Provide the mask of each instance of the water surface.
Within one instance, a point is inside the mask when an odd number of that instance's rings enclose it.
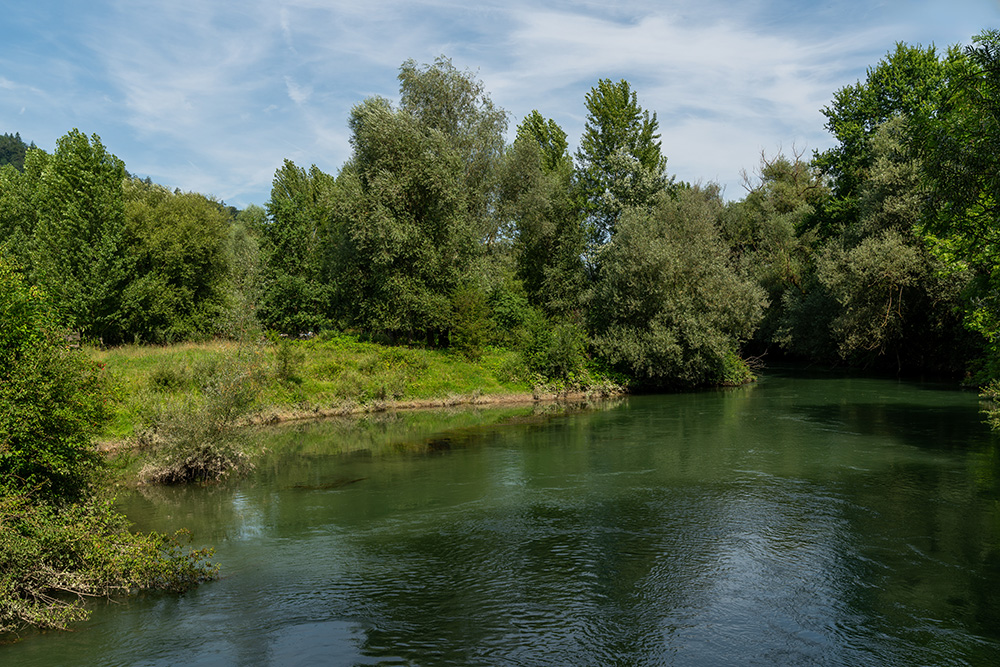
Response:
[[[121,501],[142,530],[192,528],[198,542],[216,545],[224,577],[183,595],[155,595],[102,606],[76,632],[41,635],[0,649],[4,664],[19,665],[989,665],[1000,664],[1000,468],[995,442],[981,422],[976,396],[936,385],[874,379],[771,372],[753,387],[693,394],[633,397],[605,409],[537,417],[525,408],[486,418],[452,412],[376,417],[359,423],[327,422],[270,432],[269,456],[252,478],[225,487],[145,490]]]

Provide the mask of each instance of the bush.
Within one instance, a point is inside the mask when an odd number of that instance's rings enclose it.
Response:
[[[185,547],[182,532],[172,536],[157,534],[131,534],[124,516],[113,510],[111,501],[89,498],[81,502],[56,507],[24,492],[0,495],[0,554],[4,555],[0,571],[0,632],[15,632],[24,627],[65,628],[69,623],[84,619],[89,615],[84,605],[86,598],[126,594],[135,589],[180,591],[215,576],[217,568],[208,561],[212,554],[209,549],[191,550]]]
[[[0,252],[0,490],[38,489],[38,493],[54,499],[75,499],[84,494],[98,466],[98,459],[91,440],[110,417],[108,402],[108,381],[102,365],[89,362],[77,352],[66,349],[63,336],[54,326],[55,316],[41,293],[35,287],[29,287],[11,262]]]
[[[679,189],[675,198],[661,193],[649,208],[628,208],[619,219],[616,234],[598,255],[598,276],[591,301],[590,315],[595,352],[615,368],[652,387],[681,388],[722,383],[725,360],[752,333],[761,316],[765,298],[762,288],[740,274],[729,264],[728,250],[719,237],[716,224],[722,204],[716,187]]]
[[[146,482],[174,484],[198,481],[217,481],[234,472],[241,472],[250,466],[249,457],[244,450],[244,437],[239,430],[243,420],[253,409],[259,393],[260,371],[249,358],[241,357],[238,352],[234,357],[222,360],[214,359],[201,365],[193,374],[200,380],[200,392],[190,394],[182,404],[164,402],[154,408],[144,428],[138,435],[138,444],[149,452],[149,460],[140,472],[140,478]]]
[[[159,535],[130,535],[125,518],[113,510],[109,499],[99,499],[94,489],[104,468],[91,440],[109,416],[107,383],[102,366],[87,361],[78,351],[70,351],[53,325],[52,311],[39,291],[28,286],[0,249],[0,632],[16,631],[26,625],[55,629],[86,616],[83,599],[145,589],[181,590],[214,574],[214,568],[206,563],[207,551],[187,552],[175,538]]]

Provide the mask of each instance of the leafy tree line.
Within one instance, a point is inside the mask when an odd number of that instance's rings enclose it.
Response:
[[[806,161],[799,155],[763,159],[756,179],[747,178],[747,198],[729,206],[721,225],[738,263],[768,291],[769,306],[751,345],[825,363],[842,363],[907,371],[927,370],[967,375],[969,382],[984,384],[999,376],[996,229],[998,119],[997,92],[999,34],[991,29],[975,37],[970,45],[943,50],[899,44],[859,82],[838,91],[823,112],[836,145]]]
[[[520,123],[513,144],[505,143],[509,114],[495,106],[479,80],[442,57],[428,66],[408,61],[399,69],[399,102],[376,97],[362,101],[350,113],[352,156],[336,176],[286,161],[276,172],[269,202],[237,213],[202,195],[174,191],[132,177],[98,139],[75,130],[60,138],[52,154],[29,148],[22,171],[10,166],[0,169],[0,239],[30,279],[52,297],[61,323],[103,343],[164,342],[264,328],[290,334],[333,328],[356,331],[379,341],[448,347],[474,358],[489,344],[521,350],[527,372],[559,381],[579,379],[594,362],[624,373],[642,383],[667,387],[709,384],[740,377],[739,345],[751,332],[763,304],[762,290],[735,270],[714,218],[725,208],[717,188],[678,186],[667,176],[655,115],[643,109],[627,81],[602,80],[587,96],[588,129],[574,162],[563,129],[536,111]]]
[[[0,482],[0,633],[16,632],[27,626],[60,627],[87,616],[85,598],[154,589],[181,591],[214,575],[214,567],[205,561],[208,550],[188,551],[176,536],[131,533],[126,518],[116,511],[103,488],[108,465],[92,446],[92,440],[109,417],[110,387],[104,369],[65,347],[50,302],[37,287],[29,285],[7,253],[0,248]]]
[[[519,349],[532,373],[561,380],[574,379],[595,363],[650,387],[675,388],[740,381],[748,375],[740,350],[839,364],[971,374],[980,383],[1000,374],[996,336],[998,321],[996,251],[997,33],[986,30],[966,48],[934,49],[899,44],[858,83],[838,91],[823,112],[836,145],[807,159],[801,154],[764,156],[743,200],[725,203],[717,186],[678,183],[668,174],[656,114],[642,108],[628,81],[600,80],[585,97],[586,129],[574,154],[558,124],[534,110],[518,124],[513,143],[504,142],[509,115],[492,102],[481,82],[443,57],[425,66],[408,60],[399,70],[400,99],[368,98],[350,111],[351,157],[336,175],[286,162],[276,172],[269,202],[238,213],[203,195],[176,192],[133,178],[96,138],[74,131],[61,139],[52,155],[28,148],[22,171],[10,166],[0,169],[0,235],[33,281],[54,296],[62,321],[106,342],[160,342],[264,328],[290,334],[327,329],[352,330],[385,342],[449,347],[474,358],[487,344]]]

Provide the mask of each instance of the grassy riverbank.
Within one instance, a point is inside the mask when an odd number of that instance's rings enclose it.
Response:
[[[569,380],[554,384],[527,372],[517,352],[488,348],[477,361],[443,350],[384,346],[345,335],[325,335],[303,341],[274,340],[249,343],[217,341],[160,347],[126,346],[104,350],[91,348],[85,352],[107,369],[117,393],[112,420],[101,438],[102,447],[134,450],[140,459],[159,459],[146,467],[148,481],[177,482],[216,477],[240,466],[245,457],[238,440],[239,429],[245,425],[401,408],[546,399],[571,393],[606,395],[622,391],[607,375],[590,368]]]

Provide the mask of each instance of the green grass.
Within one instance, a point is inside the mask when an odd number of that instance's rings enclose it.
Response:
[[[238,365],[246,382],[253,383],[255,394],[254,410],[259,414],[346,411],[361,408],[379,409],[395,402],[439,400],[445,401],[478,396],[521,394],[532,391],[531,378],[520,369],[520,359],[516,352],[489,348],[477,363],[443,350],[385,346],[362,341],[350,335],[326,335],[307,341],[284,341],[243,344],[227,341],[179,344],[170,346],[126,346],[104,350],[89,348],[86,353],[106,366],[116,385],[117,405],[114,419],[103,437],[107,440],[121,440],[135,436],[145,425],[154,422],[158,414],[181,411],[203,400],[218,376]]]

